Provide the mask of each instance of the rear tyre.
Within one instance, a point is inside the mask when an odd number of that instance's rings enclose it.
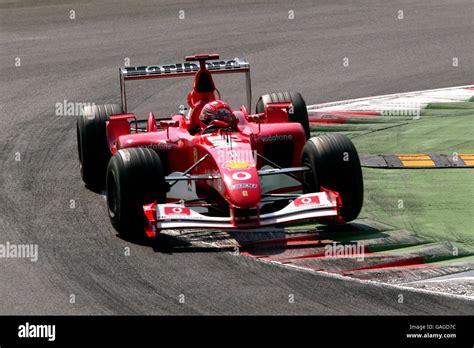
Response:
[[[123,236],[129,239],[140,239],[144,234],[144,226],[147,221],[143,211],[143,205],[155,201],[163,204],[166,200],[166,196],[167,188],[162,163],[158,154],[153,150],[146,148],[130,148],[120,150],[112,157],[107,168],[106,187],[107,206],[110,220],[115,229]]]
[[[345,223],[354,220],[360,212],[363,202],[363,180],[359,157],[353,144],[349,138],[341,134],[324,134],[319,136],[310,138],[303,148],[301,160],[303,166],[308,166],[311,170],[303,175],[303,189],[305,193],[321,191],[321,187],[338,192],[342,201],[342,207],[340,211],[341,216]],[[322,223],[329,224],[336,223],[336,220],[321,220]]]
[[[110,151],[108,147],[106,133],[106,122],[111,114],[118,114],[122,113],[121,107],[116,104],[109,104],[105,105],[95,105],[84,107],[84,114],[79,117],[76,124],[78,153],[82,178],[86,185],[94,189],[99,189],[103,188],[105,181],[105,174],[108,162],[111,156]]]
[[[290,122],[295,122],[300,123],[303,127],[305,134],[307,140],[310,136],[310,130],[308,118],[308,114],[306,104],[303,98],[300,93],[294,92],[280,92],[278,93],[273,93],[264,95],[259,98],[256,105],[256,113],[260,113],[264,112],[265,105],[269,103],[282,102],[291,102],[293,106],[293,112],[288,114]]]

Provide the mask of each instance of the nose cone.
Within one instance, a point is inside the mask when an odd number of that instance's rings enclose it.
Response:
[[[257,169],[253,166],[247,169],[227,170],[225,174],[225,184],[226,184],[228,200],[230,204],[238,208],[245,209],[257,207],[260,202],[260,184]]]

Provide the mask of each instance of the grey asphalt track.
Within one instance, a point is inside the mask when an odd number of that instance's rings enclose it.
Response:
[[[395,1],[346,1],[329,0],[305,2],[273,1],[209,1],[197,3],[186,1],[163,3],[156,1],[0,1],[0,67],[1,71],[0,162],[0,243],[38,243],[40,260],[0,259],[0,314],[473,314],[474,302],[454,298],[347,281],[266,264],[213,249],[179,246],[179,241],[165,236],[155,245],[132,244],[119,238],[109,223],[103,197],[86,189],[80,178],[76,147],[75,116],[56,116],[56,102],[119,102],[118,68],[129,57],[131,65],[180,62],[184,55],[213,51],[224,57],[243,57],[251,61],[254,98],[266,92],[288,90],[300,91],[309,104],[343,99],[472,83],[474,69],[473,46],[473,4],[471,0]],[[176,98],[184,103],[191,82],[183,80],[139,85],[128,93],[142,117],[149,108],[161,113],[160,103]],[[225,83],[231,92],[242,87]],[[295,20],[288,19],[289,10],[294,10]],[[458,57],[459,66],[453,67],[453,57]],[[184,10],[185,19],[179,19],[179,10]],[[15,67],[16,57],[21,58],[21,66]],[[349,66],[343,67],[344,57],[349,58]],[[288,301],[290,293],[294,295],[294,304]],[[403,294],[404,302],[399,304],[399,294]],[[75,19],[70,19],[71,10],[75,10]],[[397,19],[400,9],[405,19]],[[14,161],[18,152],[22,161]],[[184,304],[178,301],[184,294]]]

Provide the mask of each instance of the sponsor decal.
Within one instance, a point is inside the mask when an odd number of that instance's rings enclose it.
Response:
[[[240,189],[246,189],[253,188],[257,188],[257,184],[249,183],[243,183],[239,184],[235,184],[231,186],[231,190]]]
[[[245,198],[246,197],[248,196],[248,191],[244,190],[243,189],[242,194]]]
[[[293,138],[293,136],[289,134],[285,135],[272,135],[264,137],[261,137],[260,140],[263,143],[269,143],[285,141],[291,141]]]
[[[193,150],[193,154],[194,162],[197,162],[198,160],[198,153],[197,148],[194,148]]]
[[[164,207],[164,214],[166,215],[170,215],[175,216],[173,215],[182,216],[189,216],[191,215],[191,211],[190,208],[184,207]]]
[[[195,72],[199,71],[199,64],[186,62],[184,63],[180,63],[164,65],[141,66],[135,67],[125,67],[125,76],[149,75],[177,73],[190,72]],[[206,68],[209,70],[234,69],[241,67],[241,62],[235,59],[230,60],[222,60],[206,62]]]
[[[252,166],[252,163],[248,161],[228,161],[223,164],[223,168],[225,168],[231,170],[240,170],[250,168],[248,167]]]
[[[242,181],[250,179],[252,176],[252,174],[243,171],[239,171],[232,174],[232,178],[235,180]]]
[[[318,196],[314,195],[316,196],[300,197],[294,200],[294,203],[295,207],[303,206],[307,205],[311,205],[320,204],[320,200]]]
[[[128,149],[122,149],[118,150],[118,152],[122,158],[123,161],[126,162],[130,161],[130,151],[129,153]]]
[[[154,150],[163,151],[171,150],[174,147],[176,147],[176,145],[169,144],[163,143],[156,143],[154,144],[150,144],[142,145],[139,147],[149,148]]]

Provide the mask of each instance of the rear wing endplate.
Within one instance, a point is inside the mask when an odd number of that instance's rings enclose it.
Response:
[[[119,69],[120,77],[121,99],[123,113],[127,113],[127,106],[125,82],[131,80],[180,77],[193,76],[199,71],[200,67],[199,63],[189,62],[184,63],[131,67],[122,67]],[[238,58],[228,60],[219,59],[205,62],[206,68],[213,74],[245,73],[246,77],[246,86],[247,106],[250,111],[251,107],[252,98],[251,91],[250,64]]]

